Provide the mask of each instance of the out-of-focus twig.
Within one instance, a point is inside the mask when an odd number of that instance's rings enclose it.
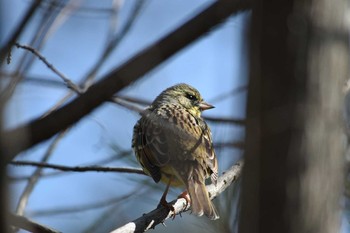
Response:
[[[128,101],[126,101],[122,98],[118,97],[112,97],[110,100],[110,102],[112,102],[128,109],[132,111],[136,112],[140,114],[145,110],[145,107],[142,106]]]
[[[113,96],[110,101],[126,108],[130,110],[135,112],[142,113],[145,109],[146,108],[142,106],[145,104],[149,105],[150,103],[144,100],[139,99],[135,98],[127,97]],[[245,124],[245,120],[241,119],[229,118],[218,117],[214,117],[204,116],[203,118],[208,121],[218,123],[227,123],[232,124],[243,125]]]
[[[112,172],[127,173],[140,174],[145,175],[145,174],[142,169],[138,168],[111,167],[91,166],[68,166],[60,165],[45,163],[29,161],[12,161],[8,164],[19,166],[30,166],[46,168],[54,169],[63,171],[80,172]]]
[[[95,64],[90,70],[86,76],[83,83],[84,88],[83,89],[85,90],[91,86],[92,82],[101,66],[103,65],[105,61],[125,37],[128,33],[132,27],[144,4],[145,0],[139,0],[135,2],[135,5],[130,15],[125,24],[117,35],[111,39],[107,45],[99,58]],[[116,7],[120,7],[120,4],[116,4]]]
[[[38,167],[30,177],[26,186],[20,197],[17,205],[16,212],[19,215],[23,215],[24,211],[29,199],[29,197],[38,181],[41,176],[42,168]],[[61,133],[57,135],[57,136],[50,145],[45,154],[41,160],[41,163],[45,163],[48,159],[56,147],[58,143],[64,136],[66,131],[62,131]]]
[[[14,226],[14,227],[23,229],[30,232],[41,233],[60,233],[60,231],[54,229],[43,225],[28,219],[22,216],[21,216],[10,214],[9,221],[10,225]]]
[[[9,38],[7,42],[5,42],[3,47],[1,48],[0,53],[0,67],[3,63],[4,59],[9,51],[11,50],[11,48],[17,40],[22,32],[24,31],[24,29],[29,22],[31,18],[34,14],[42,1],[43,0],[34,0],[32,4],[19,24],[17,28],[13,33],[11,37]]]
[[[22,45],[18,43],[15,44],[17,48],[21,48],[29,51],[39,58],[46,66],[56,74],[66,83],[67,87],[73,90],[77,93],[80,94],[81,92],[80,88],[76,85],[64,74],[56,68],[55,67],[55,66],[48,62],[46,58],[42,55],[41,56],[40,52],[35,49],[31,47],[26,45]]]
[[[89,163],[83,166],[88,166],[95,165],[93,166],[100,165],[98,166],[104,165],[124,156],[129,155],[131,152],[131,150],[128,150],[124,151],[119,151],[121,152],[117,154],[94,162]],[[55,172],[45,173],[41,173],[41,179],[43,178],[47,178],[55,176],[59,176],[71,174],[63,171],[53,171]],[[28,181],[31,177],[32,176],[9,176],[6,178],[8,178],[10,182],[24,181]]]

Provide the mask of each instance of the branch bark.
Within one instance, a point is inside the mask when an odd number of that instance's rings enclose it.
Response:
[[[11,165],[22,166],[31,166],[43,168],[47,168],[59,170],[63,171],[78,172],[110,172],[129,173],[138,174],[145,175],[145,174],[141,168],[111,167],[91,166],[68,166],[53,164],[48,163],[44,162],[24,161],[14,161],[10,162]]]
[[[110,232],[113,233],[139,233],[144,232],[150,229],[154,229],[158,224],[162,223],[166,220],[173,217],[173,211],[168,211],[165,207],[161,206],[157,208],[139,218],[120,227]],[[218,178],[217,187],[213,184],[207,185],[207,189],[209,193],[210,198],[213,199],[222,193],[228,187],[240,177],[241,172],[243,168],[243,161],[239,161],[225,172],[223,172],[223,175]],[[170,202],[175,210],[176,215],[181,215],[181,213],[188,211],[190,207],[190,203],[186,206],[186,202],[184,198],[180,198]]]
[[[22,216],[21,216],[10,214],[9,222],[12,226],[20,228],[30,232],[41,233],[59,233],[61,232],[54,229],[43,225],[36,222],[30,220]]]
[[[344,138],[342,124],[342,85],[349,76],[349,36],[347,18],[348,0],[336,0],[331,3],[327,0],[313,1],[296,0],[292,1],[264,0],[256,2],[253,8],[251,43],[251,71],[248,95],[245,167],[242,183],[242,202],[239,233],[318,233],[339,232],[341,220],[341,201],[343,180],[344,152]]]
[[[4,133],[4,150],[7,162],[13,159],[19,153],[51,137],[60,131],[75,123],[99,106],[104,102],[109,100],[114,94],[133,82],[171,56],[210,30],[232,14],[248,8],[249,4],[245,1],[221,0],[214,3],[184,24],[180,27],[141,52],[119,67],[113,70],[106,75],[98,82],[81,95],[63,107],[42,118],[17,127]]]

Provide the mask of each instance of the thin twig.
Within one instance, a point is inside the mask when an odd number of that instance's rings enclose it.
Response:
[[[115,167],[111,167],[91,166],[68,166],[60,165],[45,163],[29,161],[11,161],[9,164],[17,166],[30,166],[46,168],[54,169],[63,171],[78,172],[110,172],[129,173],[138,174],[145,175],[145,174],[142,169],[138,168]]]
[[[38,52],[44,44],[52,29],[57,21],[60,17],[60,11],[55,11],[52,3],[56,1],[50,1],[49,7],[45,8],[44,12],[40,15],[41,17],[40,21],[35,28],[31,30],[33,35],[32,38],[28,44],[33,48],[35,48]],[[23,74],[27,72],[32,65],[35,60],[35,56],[31,56],[30,57],[28,53],[24,53],[19,62],[17,62],[17,66],[14,70],[14,76],[6,86],[3,90],[4,90],[0,95],[2,102],[6,103],[13,94],[16,88],[17,84],[23,80]],[[63,6],[66,2],[64,1],[60,1]]]
[[[40,54],[40,52],[35,49],[31,47],[26,45],[22,45],[18,43],[15,43],[15,44],[17,48],[21,48],[29,51],[39,58],[46,66],[56,74],[66,83],[67,87],[73,90],[77,93],[81,93],[81,92],[80,88],[76,85],[64,74],[57,69],[50,63],[47,60],[44,56]]]
[[[128,150],[124,151],[120,151],[120,153],[116,155],[111,156],[107,158],[102,159],[98,161],[93,162],[85,165],[83,166],[102,165],[107,164],[111,162],[116,160],[118,158],[131,153],[131,150]],[[65,175],[71,174],[72,173],[67,173],[63,171],[53,171],[55,172],[41,174],[41,178],[47,178],[60,175],[60,176]],[[8,176],[9,181],[12,182],[23,181],[27,181],[32,177],[30,176],[18,176],[12,177],[14,176]]]
[[[24,30],[26,26],[29,22],[31,18],[34,14],[39,6],[41,2],[41,0],[34,0],[32,4],[14,32],[7,42],[5,42],[3,47],[1,48],[0,55],[0,62],[1,66],[7,53],[11,50],[11,48],[17,40],[21,34]]]
[[[136,112],[140,114],[145,110],[145,107],[135,104],[131,102],[126,101],[122,98],[116,97],[112,97],[110,100],[110,102],[112,102],[128,109],[129,110]]]
[[[99,58],[96,63],[91,69],[86,76],[83,84],[84,88],[83,89],[85,90],[90,86],[98,71],[101,67],[104,62],[112,53],[118,46],[128,33],[132,27],[144,4],[145,0],[139,0],[137,1],[136,1],[133,9],[131,13],[123,27],[120,31],[115,37],[111,39],[107,45]]]
[[[120,227],[112,231],[111,233],[139,233],[144,232],[150,228],[154,229],[156,225],[162,223],[166,220],[173,217],[174,212],[169,210],[162,206],[161,206],[146,214],[144,214],[139,218]],[[218,178],[218,181],[216,186],[213,184],[207,186],[210,198],[213,199],[221,193],[234,182],[236,181],[241,174],[243,166],[243,161],[239,161],[229,169],[223,173],[223,175]],[[174,207],[175,215],[181,215],[181,213],[188,211],[190,207],[190,202],[187,206],[185,198],[181,198],[175,200],[169,203]]]
[[[18,202],[16,210],[16,214],[21,215],[23,215],[29,199],[29,197],[38,181],[41,176],[42,168],[38,167],[30,177],[26,186]],[[48,159],[56,147],[58,143],[63,137],[64,136],[66,131],[62,131],[52,142],[48,148],[45,154],[41,160],[41,163],[45,163]]]
[[[142,113],[145,109],[146,108],[142,106],[146,104],[149,105],[150,103],[144,100],[139,99],[135,98],[127,97],[113,96],[110,100],[110,102],[112,102],[124,107],[130,110],[135,112]],[[245,120],[243,119],[227,118],[219,117],[215,117],[203,116],[204,119],[211,122],[216,123],[225,123],[241,125],[245,125]]]
[[[111,99],[116,98],[129,102],[134,103],[145,106],[149,106],[152,102],[151,101],[139,98],[132,97],[126,96],[115,95],[115,96],[111,97],[113,98]]]
[[[107,40],[105,44],[107,44],[108,45],[112,39],[116,34],[118,29],[119,23],[119,14],[120,10],[124,3],[124,1],[122,0],[112,0],[111,5],[111,12],[109,18],[109,25],[106,38]]]

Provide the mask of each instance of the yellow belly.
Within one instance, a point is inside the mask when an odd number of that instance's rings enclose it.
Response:
[[[184,184],[176,170],[172,168],[174,167],[167,165],[165,166],[160,168],[161,172],[161,181],[167,185],[171,176],[171,184],[169,185],[176,187],[184,186]]]

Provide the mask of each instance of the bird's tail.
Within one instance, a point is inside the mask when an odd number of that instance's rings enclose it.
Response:
[[[219,217],[218,213],[214,205],[211,201],[208,194],[206,187],[202,179],[195,179],[200,177],[192,177],[188,180],[187,189],[188,190],[190,197],[191,203],[192,213],[197,215],[200,216],[205,215],[212,220],[218,219]]]

